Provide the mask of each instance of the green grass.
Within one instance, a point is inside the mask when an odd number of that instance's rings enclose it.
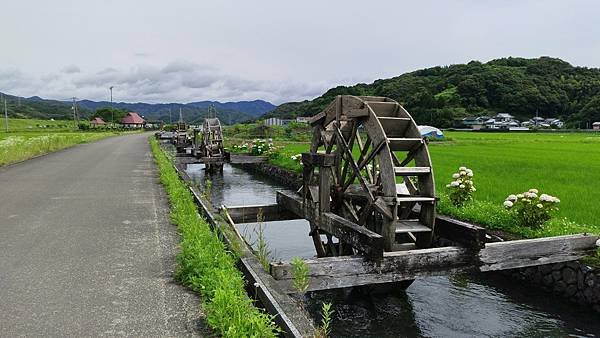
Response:
[[[478,190],[474,195],[478,201],[487,201],[500,205],[509,194],[522,192],[535,187],[542,192],[561,198],[558,216],[567,218],[573,222],[600,228],[597,205],[600,198],[599,182],[600,178],[600,134],[578,133],[551,134],[547,133],[494,133],[446,132],[454,140],[447,143],[432,143],[429,147],[435,173],[437,191],[442,192],[456,170],[463,165],[474,170],[474,183]]]
[[[93,141],[110,136],[116,135],[119,133],[107,132],[30,132],[0,133],[0,166],[28,159],[37,156],[60,150],[74,145]]]
[[[440,212],[462,219],[478,223],[494,229],[500,229],[528,237],[537,237],[589,231],[595,233],[600,233],[600,222],[597,205],[600,200],[600,133],[496,133],[446,132],[447,142],[431,142],[429,148],[432,159],[438,195],[441,197]],[[531,188],[537,188],[541,192],[561,198],[560,209],[555,219],[544,226],[542,230],[521,229],[515,226],[509,215],[501,205],[508,194],[524,192]],[[467,166],[475,172],[474,182],[477,189],[474,202],[462,210],[452,207],[444,195],[445,186],[451,179],[451,175],[461,166]],[[301,172],[301,165],[291,160],[291,156],[309,150],[309,143],[281,142],[274,142],[279,148],[279,156],[270,157],[269,163],[297,172]]]
[[[76,124],[71,120],[52,120],[30,119],[26,119],[8,118],[9,132],[22,131],[53,131],[74,129]],[[0,130],[5,133],[6,127],[5,120],[2,116],[0,123]]]
[[[191,289],[201,294],[208,324],[220,335],[227,337],[275,337],[278,331],[271,316],[254,307],[252,301],[245,292],[245,282],[240,271],[235,268],[236,257],[228,251],[223,243],[216,234],[212,232],[206,220],[198,215],[197,208],[187,187],[179,178],[170,160],[160,148],[157,141],[151,137],[150,141],[153,153],[160,172],[160,179],[168,194],[171,207],[170,219],[177,225],[182,237],[180,245],[182,251],[177,255],[178,266],[176,272],[176,278]]]

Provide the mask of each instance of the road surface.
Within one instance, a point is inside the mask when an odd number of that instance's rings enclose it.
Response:
[[[197,297],[175,283],[172,278],[178,237],[176,229],[168,220],[168,202],[157,177],[157,172],[147,140],[148,134],[136,134],[110,138],[76,147],[0,169],[0,336],[130,336],[167,337],[200,335],[204,332]]]

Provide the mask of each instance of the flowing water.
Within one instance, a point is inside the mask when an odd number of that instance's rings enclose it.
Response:
[[[517,281],[495,274],[456,274],[448,276],[417,279],[407,290],[381,295],[364,295],[360,291],[346,289],[307,293],[305,304],[314,318],[320,318],[320,307],[323,302],[331,302],[335,310],[332,337],[600,337],[600,316],[586,308],[577,306],[533,288],[520,286]],[[275,191],[285,189],[272,181],[249,173],[241,169],[226,164],[223,175],[217,173],[205,178],[203,165],[188,165],[188,174],[202,186],[207,178],[212,181],[212,202],[216,205],[245,205],[275,203]],[[302,219],[292,221],[268,222],[263,224],[264,234],[274,259],[288,260],[295,256],[314,257],[314,248],[308,233],[308,223]],[[239,231],[252,243],[256,241],[257,224],[239,224]]]

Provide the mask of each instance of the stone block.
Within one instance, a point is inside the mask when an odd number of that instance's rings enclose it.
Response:
[[[558,281],[562,279],[562,274],[560,270],[555,270],[552,272],[552,276],[554,280],[554,281]]]
[[[570,284],[575,284],[577,281],[577,273],[572,269],[568,267],[567,267],[562,270],[562,279],[565,283]]]

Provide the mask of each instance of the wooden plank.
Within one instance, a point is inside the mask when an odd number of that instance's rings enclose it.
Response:
[[[380,235],[330,212],[320,213],[314,209],[304,205],[302,199],[298,196],[291,195],[285,192],[277,191],[277,203],[299,216],[308,220],[319,228],[336,237],[360,251],[368,258],[377,260],[383,256],[383,237]]]
[[[394,167],[394,172],[396,176],[409,176],[426,175],[431,173],[431,168],[429,167]]]
[[[394,224],[396,228],[396,233],[418,232],[431,232],[430,228],[420,223],[419,220],[398,220],[394,222]]]
[[[248,223],[257,222],[257,216],[260,210],[262,210],[262,214],[265,222],[287,220],[299,219],[299,217],[278,205],[279,204],[268,204],[264,205],[231,206],[225,207],[233,223]]]
[[[479,249],[485,247],[486,237],[486,229],[476,225],[453,219],[447,216],[441,215],[437,215],[435,222],[435,234],[441,237],[471,248]]]
[[[346,112],[346,116],[350,118],[366,117],[369,116],[369,112],[367,108],[364,108],[360,109],[351,109],[347,111]]]
[[[399,137],[404,135],[408,125],[412,123],[412,121],[410,118],[402,117],[377,117],[387,137]]]
[[[359,256],[351,256],[329,257],[304,260],[309,269],[309,291],[329,289],[371,284],[395,282],[414,279],[420,277],[443,275],[451,271],[465,270],[472,268],[473,256],[467,248],[453,247],[436,248],[393,252],[385,252],[380,264],[370,262]],[[271,264],[271,274],[277,280],[282,281],[281,285],[293,292],[288,285],[293,281],[292,268],[290,262],[276,262]]]
[[[490,243],[479,252],[464,247],[447,247],[389,252],[385,252],[379,264],[367,261],[361,256],[352,256],[330,257],[304,260],[309,269],[310,284],[308,290],[319,290],[371,284],[395,282],[429,276],[443,275],[451,272],[475,269],[482,271],[488,271],[509,269],[575,260],[581,257],[587,252],[596,248],[598,237],[584,234],[546,238]],[[281,281],[281,285],[292,292],[290,285],[293,279],[292,268],[289,262],[271,263],[271,274],[277,280]]]
[[[326,116],[326,112],[324,111],[313,116],[308,120],[308,124],[312,126],[314,126],[323,120]]]
[[[334,154],[311,153],[302,153],[302,163],[306,165],[307,164],[313,166],[323,166],[330,167],[335,164],[335,159],[336,155]]]
[[[395,102],[368,102],[369,107],[371,108],[377,117],[396,117],[396,113],[398,104]]]
[[[390,149],[393,151],[410,151],[423,144],[423,140],[420,138],[388,138]]]
[[[488,271],[510,269],[577,260],[582,257],[588,252],[595,249],[598,236],[582,234],[577,235],[570,235],[545,238],[520,240],[491,243],[487,243],[483,249],[479,252],[479,259],[481,264],[480,271]]]

